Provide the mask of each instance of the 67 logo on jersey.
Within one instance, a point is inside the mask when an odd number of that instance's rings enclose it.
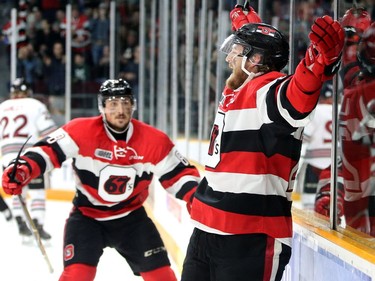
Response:
[[[109,202],[120,202],[128,198],[132,193],[134,189],[134,184],[136,175],[136,171],[133,167],[129,166],[128,167],[108,165],[100,171],[100,177],[98,189],[98,193],[101,198]]]
[[[124,193],[125,193],[127,188],[133,188],[132,186],[128,186],[128,183],[130,179],[128,176],[110,176],[110,177],[107,181],[104,186],[104,189],[109,193],[107,194],[120,195]]]

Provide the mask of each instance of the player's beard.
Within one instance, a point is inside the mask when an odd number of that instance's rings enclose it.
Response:
[[[234,68],[232,73],[226,81],[226,86],[231,89],[234,90],[238,89],[245,81],[247,79],[248,75],[239,68]]]

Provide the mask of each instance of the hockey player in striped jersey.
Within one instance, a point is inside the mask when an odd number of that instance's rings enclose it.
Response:
[[[26,150],[17,166],[15,181],[10,180],[9,175],[13,168],[13,163],[4,171],[2,179],[4,190],[10,194],[19,194],[23,186],[38,175],[55,167],[59,167],[67,159],[71,158],[76,180],[76,191],[72,210],[65,226],[64,239],[64,269],[59,281],[91,281],[95,279],[97,265],[105,247],[113,247],[126,260],[136,275],[141,275],[144,280],[149,281],[161,280],[166,281],[177,281],[176,277],[171,268],[167,253],[162,240],[154,224],[147,215],[143,205],[149,194],[149,186],[154,176],[158,178],[161,184],[168,193],[177,198],[186,201],[189,210],[192,198],[200,179],[199,171],[180,154],[166,134],[131,117],[137,105],[131,87],[124,79],[111,79],[104,82],[99,89],[98,104],[101,115],[94,117],[74,119],[63,126],[30,148]]]
[[[371,16],[364,8],[360,7],[352,7],[346,11],[340,22],[343,27],[345,31],[346,37],[344,47],[343,49],[342,66],[339,73],[340,74],[344,89],[356,84],[358,79],[358,75],[360,71],[360,64],[357,58],[357,48],[363,33],[371,24]]]
[[[237,24],[237,20],[243,18],[237,14],[231,21],[237,30],[222,43],[221,50],[227,54],[226,61],[233,71],[226,82],[211,133],[208,157],[205,166],[205,177],[200,183],[195,194],[190,215],[195,225],[188,247],[184,263],[181,281],[214,281],[281,280],[284,269],[290,260],[292,231],[291,197],[301,149],[303,128],[309,123],[313,111],[318,101],[323,82],[332,78],[338,70],[345,36],[344,31],[340,24],[328,16],[317,18],[311,29],[309,36],[311,43],[304,58],[297,67],[294,74],[287,76],[280,72],[288,62],[289,47],[286,37],[274,27],[267,24],[250,22]]]
[[[357,53],[360,69],[356,85],[351,85],[344,90],[342,104],[339,116],[339,121],[340,127],[339,134],[339,138],[341,146],[341,157],[342,161],[338,167],[338,196],[337,198],[339,215],[344,215],[345,219],[345,225],[375,237],[375,138],[375,51],[375,23],[372,23],[364,32],[358,47]],[[330,212],[330,169],[321,176],[315,204],[315,211],[323,215],[328,216]]]
[[[3,167],[8,166],[11,160],[15,158],[18,152],[27,139],[31,136],[31,138],[27,144],[27,147],[38,141],[41,138],[46,136],[57,128],[46,106],[41,102],[33,97],[32,90],[23,78],[16,78],[12,83],[10,89],[10,98],[1,103],[0,108],[0,147],[2,156],[1,161]],[[44,229],[44,224],[46,208],[45,203],[45,181],[44,177],[48,175],[42,175],[32,180],[23,191],[23,196],[28,204],[30,209],[30,214],[39,232],[40,236],[43,240],[47,240],[51,239],[51,235]],[[28,241],[32,234],[26,223],[26,219],[23,212],[21,204],[18,197],[14,196],[12,199],[12,210],[18,227],[19,233],[22,237],[23,241]]]

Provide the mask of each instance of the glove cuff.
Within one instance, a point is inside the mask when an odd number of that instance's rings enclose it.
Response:
[[[321,81],[324,81],[332,79],[333,77],[338,71],[340,67],[341,63],[341,58],[342,54],[340,54],[336,60],[332,63],[331,64],[324,67],[324,71],[322,77],[323,80]]]
[[[294,77],[298,86],[298,88],[302,91],[306,93],[314,93],[320,90],[320,89],[322,85],[321,76],[320,78],[318,73],[313,72],[310,68],[306,66],[305,59],[302,59],[302,60],[298,65],[295,72]]]
[[[29,169],[32,180],[33,179],[37,177],[41,174],[41,170],[38,164],[33,160],[25,156],[21,156],[20,159],[20,164],[22,164],[26,165]]]

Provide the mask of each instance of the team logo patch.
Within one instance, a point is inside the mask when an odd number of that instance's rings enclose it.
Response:
[[[120,195],[124,194],[127,190],[132,190],[134,186],[133,185],[132,183],[129,183],[130,179],[130,177],[126,176],[110,176],[108,180],[106,181],[104,185],[104,189],[106,190],[109,195]]]
[[[113,156],[113,153],[110,151],[100,149],[96,149],[95,152],[95,156],[99,158],[110,160],[112,160]]]
[[[74,245],[72,244],[70,244],[66,246],[64,250],[64,261],[66,261],[71,260],[74,256]]]
[[[114,152],[116,159],[126,157],[127,151],[127,149],[125,148],[120,147],[116,145],[114,145]]]
[[[261,33],[265,35],[274,37],[276,32],[276,30],[272,28],[264,26],[258,26],[257,31],[259,33]]]

